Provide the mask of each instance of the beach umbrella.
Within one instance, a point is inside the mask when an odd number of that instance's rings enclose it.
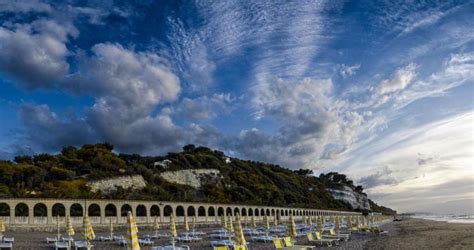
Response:
[[[60,226],[59,215],[57,215],[56,219],[57,235],[57,240],[60,240]]]
[[[186,214],[184,217],[183,226],[183,228],[185,231],[186,232],[190,231],[189,230],[189,226]]]
[[[317,228],[319,232],[322,232],[324,224],[323,226],[323,216],[319,216],[317,222]]]
[[[229,233],[233,233],[234,231],[233,223],[233,219],[232,216],[229,216],[228,221],[226,224],[227,224],[227,230]]]
[[[177,233],[175,219],[173,215],[170,216],[170,221],[169,232],[174,242],[174,238],[177,237]]]
[[[196,227],[196,223],[197,219],[194,215],[192,222],[192,227],[194,231]]]
[[[270,230],[270,225],[268,216],[266,214],[264,217],[264,228],[268,233],[269,228]]]
[[[312,217],[308,217],[308,221],[307,225],[311,227],[313,224]]]
[[[160,225],[157,219],[159,217],[155,216],[154,224],[153,226],[153,230],[155,230],[155,234],[157,234],[157,232],[160,228]]]
[[[3,219],[0,218],[0,241],[3,240],[3,236],[6,230],[5,225]]]
[[[109,217],[109,227],[110,237],[113,237],[113,231],[114,231],[112,219],[113,218]]]
[[[255,219],[255,216],[252,216],[251,218],[251,222],[253,227],[256,228],[257,226]]]
[[[288,235],[293,238],[295,238],[297,236],[296,225],[292,214],[290,214],[290,217],[288,223],[289,223],[288,226]]]
[[[128,229],[128,249],[133,250],[140,250],[140,247],[138,239],[138,230],[135,218],[133,216],[132,212],[128,211],[127,217]]]
[[[238,216],[235,223],[235,244],[238,246],[246,246],[246,242],[243,231],[240,218]]]
[[[340,217],[339,216],[335,216],[335,227],[336,231],[339,231],[340,225]]]
[[[227,225],[227,220],[225,216],[223,214],[221,217],[221,225],[226,231],[227,229],[228,226]]]
[[[272,222],[274,222],[274,226],[278,226],[278,221],[277,217],[279,216],[275,215],[274,217],[274,221]]]
[[[95,238],[95,234],[93,229],[92,226],[91,222],[87,214],[83,218],[83,222],[84,232],[83,234],[86,241],[86,244],[89,245],[89,241],[94,240]]]
[[[75,233],[72,223],[70,216],[67,216],[66,222],[66,226],[67,234],[70,238],[71,237],[76,234]]]

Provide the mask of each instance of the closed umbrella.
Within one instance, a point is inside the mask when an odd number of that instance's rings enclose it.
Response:
[[[317,225],[317,229],[319,233],[320,231],[320,234],[323,230],[324,225],[323,222],[323,216],[318,216]]]
[[[160,225],[157,219],[157,216],[155,216],[153,227],[153,229],[155,232],[155,236],[159,235],[158,234],[158,230],[160,229]]]
[[[95,239],[95,237],[96,237],[93,229],[92,226],[91,222],[87,214],[83,218],[84,236],[84,237],[86,241],[87,246],[89,247],[90,243],[90,241]]]
[[[110,236],[112,239],[113,235],[113,231],[114,231],[112,219],[110,216],[109,221],[109,226]]]
[[[296,226],[293,215],[291,213],[289,218],[288,225],[288,235],[293,238],[295,238],[297,235]]]
[[[3,236],[6,230],[5,225],[3,219],[0,218],[0,241],[4,240],[3,239]]]
[[[243,231],[240,218],[238,216],[235,223],[235,244],[238,246],[246,246],[246,242]],[[234,248],[235,250],[235,247]]]
[[[59,242],[60,238],[60,226],[59,215],[57,215],[56,219],[57,235],[57,239]]]
[[[251,218],[251,222],[253,227],[256,228],[257,226],[255,218],[255,216],[252,216]]]
[[[128,228],[128,238],[129,242],[128,247],[129,250],[140,250],[140,247],[138,239],[138,230],[135,218],[134,218],[132,213],[129,210],[127,218]]]
[[[183,229],[184,229],[187,234],[189,230],[189,226],[187,217],[185,214],[183,224]]]
[[[172,242],[173,248],[174,250],[175,242],[175,238],[177,237],[177,233],[175,220],[173,215],[171,215],[170,218],[169,232],[172,239]]]
[[[227,224],[227,220],[225,216],[223,214],[221,217],[221,226],[225,229],[223,230],[227,230],[227,226],[228,228]]]
[[[71,237],[75,235],[75,233],[72,223],[70,216],[67,216],[66,223],[67,234],[69,237],[70,240],[71,238]]]

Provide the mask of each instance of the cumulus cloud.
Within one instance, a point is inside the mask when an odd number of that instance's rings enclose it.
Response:
[[[220,93],[216,93],[209,97],[207,96],[202,96],[194,99],[185,97],[179,105],[177,109],[177,113],[184,118],[193,121],[198,121],[207,120],[211,119],[215,117],[219,114],[221,115],[230,112],[232,109],[231,105],[236,99],[229,94]]]
[[[404,67],[399,69],[392,75],[390,79],[387,79],[380,82],[375,91],[380,95],[387,94],[405,89],[412,81],[416,75],[416,65],[412,63]]]
[[[69,65],[66,59],[70,53],[66,46],[69,37],[74,37],[78,35],[78,31],[74,26],[67,24],[60,24],[52,20],[38,20],[28,24],[20,25],[13,29],[9,29],[0,27],[0,71],[15,81],[21,86],[28,89],[43,88],[54,86],[69,71]]]
[[[53,9],[50,4],[37,0],[0,0],[0,12],[51,12]]]

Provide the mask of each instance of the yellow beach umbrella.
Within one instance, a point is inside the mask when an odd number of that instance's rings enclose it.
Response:
[[[194,215],[192,222],[192,226],[193,230],[197,227],[196,226],[197,219]]]
[[[264,227],[267,232],[270,228],[270,225],[268,216],[266,214],[264,217]]]
[[[156,231],[160,229],[160,225],[157,219],[159,217],[155,217],[153,227],[154,230]]]
[[[339,216],[335,216],[335,227],[336,231],[339,231],[340,225],[340,217]]]
[[[112,218],[110,216],[109,221],[109,226],[110,236],[113,237],[113,231],[114,231]]]
[[[227,230],[229,233],[233,233],[234,231],[233,223],[233,219],[232,216],[229,216],[229,218],[227,224]]]
[[[75,233],[72,223],[70,216],[67,216],[66,222],[67,234],[70,237],[74,235],[75,235]]]
[[[227,230],[227,226],[228,228],[227,224],[227,220],[225,216],[223,214],[221,217],[221,226],[225,229],[223,230]]]
[[[91,222],[87,214],[83,218],[84,236],[84,237],[86,241],[87,245],[89,245],[89,241],[94,240],[95,238],[95,234],[93,229],[92,226]]]
[[[169,232],[172,238],[175,239],[173,238],[177,237],[177,233],[175,219],[173,215],[171,215],[170,218],[170,225]]]
[[[140,250],[140,247],[138,239],[138,230],[135,218],[134,218],[132,213],[129,210],[127,218],[128,228],[128,241],[129,239],[128,245],[128,249],[131,250]]]
[[[256,228],[257,226],[255,219],[255,216],[252,216],[251,218],[251,222],[253,227]]]
[[[5,225],[3,219],[0,218],[0,242],[3,238],[3,236],[6,230]]]
[[[295,238],[297,235],[296,226],[293,215],[291,213],[289,218],[288,225],[288,235],[293,238]]]
[[[324,226],[323,221],[323,216],[319,216],[317,220],[317,228],[318,232],[322,232]]]
[[[274,221],[273,219],[274,226],[278,226],[278,222],[277,215],[274,215]]]
[[[59,215],[57,215],[56,218],[57,236],[57,239],[60,240],[60,226]]]
[[[246,242],[243,231],[240,218],[238,216],[235,223],[235,244],[238,246],[246,246]],[[234,248],[235,250],[235,245]]]
[[[190,231],[189,230],[189,226],[187,217],[185,214],[183,224],[183,228],[185,231],[186,232]]]
[[[309,216],[307,221],[308,223],[307,224],[308,226],[312,226],[313,224],[312,218],[313,217]]]

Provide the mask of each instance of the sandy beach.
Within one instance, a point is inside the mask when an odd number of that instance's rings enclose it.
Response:
[[[407,218],[399,222],[390,222],[385,224],[380,227],[390,233],[386,236],[380,236],[369,233],[353,233],[349,242],[341,242],[339,246],[335,247],[318,247],[318,249],[474,249],[474,224],[458,224]],[[54,237],[54,232],[10,232],[5,235],[15,237],[14,249],[52,249],[50,244],[45,243],[45,237]],[[94,242],[94,249],[125,249],[119,246],[114,242]],[[212,249],[209,245],[210,238],[201,242],[188,244],[193,249]],[[260,250],[261,249],[274,249],[273,244],[269,243],[250,243],[250,249]],[[168,245],[168,240],[162,239],[160,240],[155,240],[155,245]],[[97,236],[103,235],[107,235],[106,229],[96,229]],[[140,235],[151,234],[154,232],[144,230],[140,230]],[[298,238],[298,244],[309,244],[302,238]],[[214,228],[201,228],[200,230],[208,232]],[[125,235],[127,234],[122,230],[115,233]],[[141,249],[150,249],[148,246]],[[75,238],[79,238],[78,232]]]
[[[413,219],[409,218],[399,222],[392,222],[386,225],[392,231],[388,237],[378,238],[373,239],[368,242],[365,247],[367,249],[474,249],[474,224],[467,224],[440,222],[420,219]]]

